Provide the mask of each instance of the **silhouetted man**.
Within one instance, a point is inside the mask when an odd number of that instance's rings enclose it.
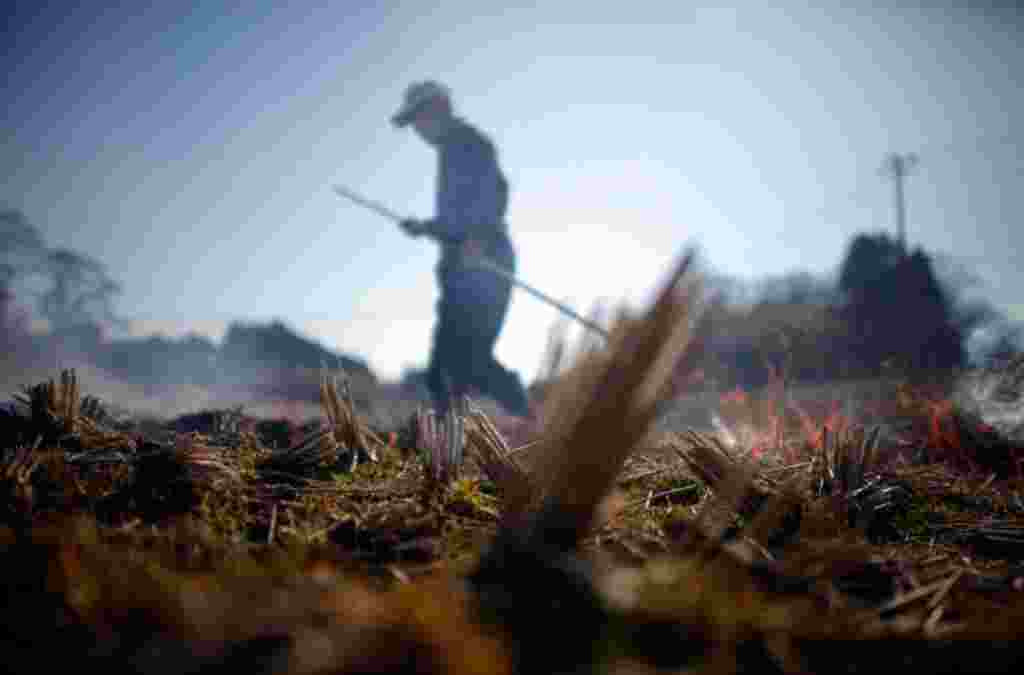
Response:
[[[449,91],[436,81],[414,83],[407,88],[402,106],[391,121],[398,128],[411,124],[421,138],[439,151],[439,169],[435,217],[429,220],[406,220],[400,225],[410,236],[428,236],[440,242],[441,254],[436,270],[440,293],[427,378],[436,411],[446,413],[452,396],[461,396],[473,388],[499,402],[511,415],[529,416],[528,397],[518,375],[502,366],[492,353],[504,322],[511,294],[511,282],[490,271],[472,267],[473,259],[482,255],[514,274],[516,259],[504,219],[509,189],[492,144],[486,136],[453,113]]]

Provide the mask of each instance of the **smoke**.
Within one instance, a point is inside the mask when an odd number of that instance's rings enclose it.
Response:
[[[1003,437],[1019,443],[1024,441],[1024,359],[1018,358],[1000,366],[973,371],[960,378],[953,398],[960,411],[974,417],[995,430]]]

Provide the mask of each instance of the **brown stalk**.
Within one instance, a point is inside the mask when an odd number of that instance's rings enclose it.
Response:
[[[595,369],[582,379],[594,383],[582,394],[588,397],[578,404],[579,414],[568,418],[565,430],[556,430],[551,435],[562,447],[541,457],[536,476],[551,476],[544,493],[558,505],[565,520],[564,544],[573,545],[590,529],[597,505],[608,491],[627,457],[646,435],[657,414],[658,395],[663,392],[690,341],[690,316],[696,295],[693,285],[680,287],[693,262],[693,253],[686,253],[645,318],[635,321],[621,321],[612,335],[607,355],[596,364],[584,362],[581,367]]]
[[[342,395],[338,391],[338,378],[323,371],[320,377],[320,400],[335,441],[342,447],[353,453],[353,467],[358,460],[359,453],[364,453],[373,462],[379,461],[379,450],[385,446],[384,442],[363,424],[356,415],[354,402],[347,378],[341,378]]]

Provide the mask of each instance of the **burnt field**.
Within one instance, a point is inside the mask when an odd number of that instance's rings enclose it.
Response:
[[[11,670],[45,669],[73,654],[119,672],[176,673],[246,668],[264,672],[859,672],[905,665],[935,672],[1005,672],[1022,654],[1016,636],[1024,616],[1024,453],[1008,436],[958,405],[951,377],[924,384],[889,379],[795,387],[779,382],[756,390],[691,391],[688,317],[692,295],[677,277],[647,315],[619,321],[610,348],[586,353],[545,391],[538,427],[515,426],[491,409],[469,404],[458,424],[460,444],[394,391],[359,390],[341,374],[322,373],[313,383],[320,404],[267,402],[262,409],[233,408],[231,399],[181,400],[180,415],[114,411],[73,370],[58,371],[22,388],[0,414],[4,645]]]

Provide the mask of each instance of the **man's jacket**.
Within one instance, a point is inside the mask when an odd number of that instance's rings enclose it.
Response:
[[[436,197],[435,217],[431,224],[431,230],[441,243],[442,250],[438,271],[442,279],[461,265],[460,248],[468,238],[478,241],[486,255],[504,265],[514,265],[514,257],[505,222],[505,215],[508,199],[508,184],[498,163],[495,147],[486,136],[462,120],[458,119],[442,140],[439,149],[438,189]]]

